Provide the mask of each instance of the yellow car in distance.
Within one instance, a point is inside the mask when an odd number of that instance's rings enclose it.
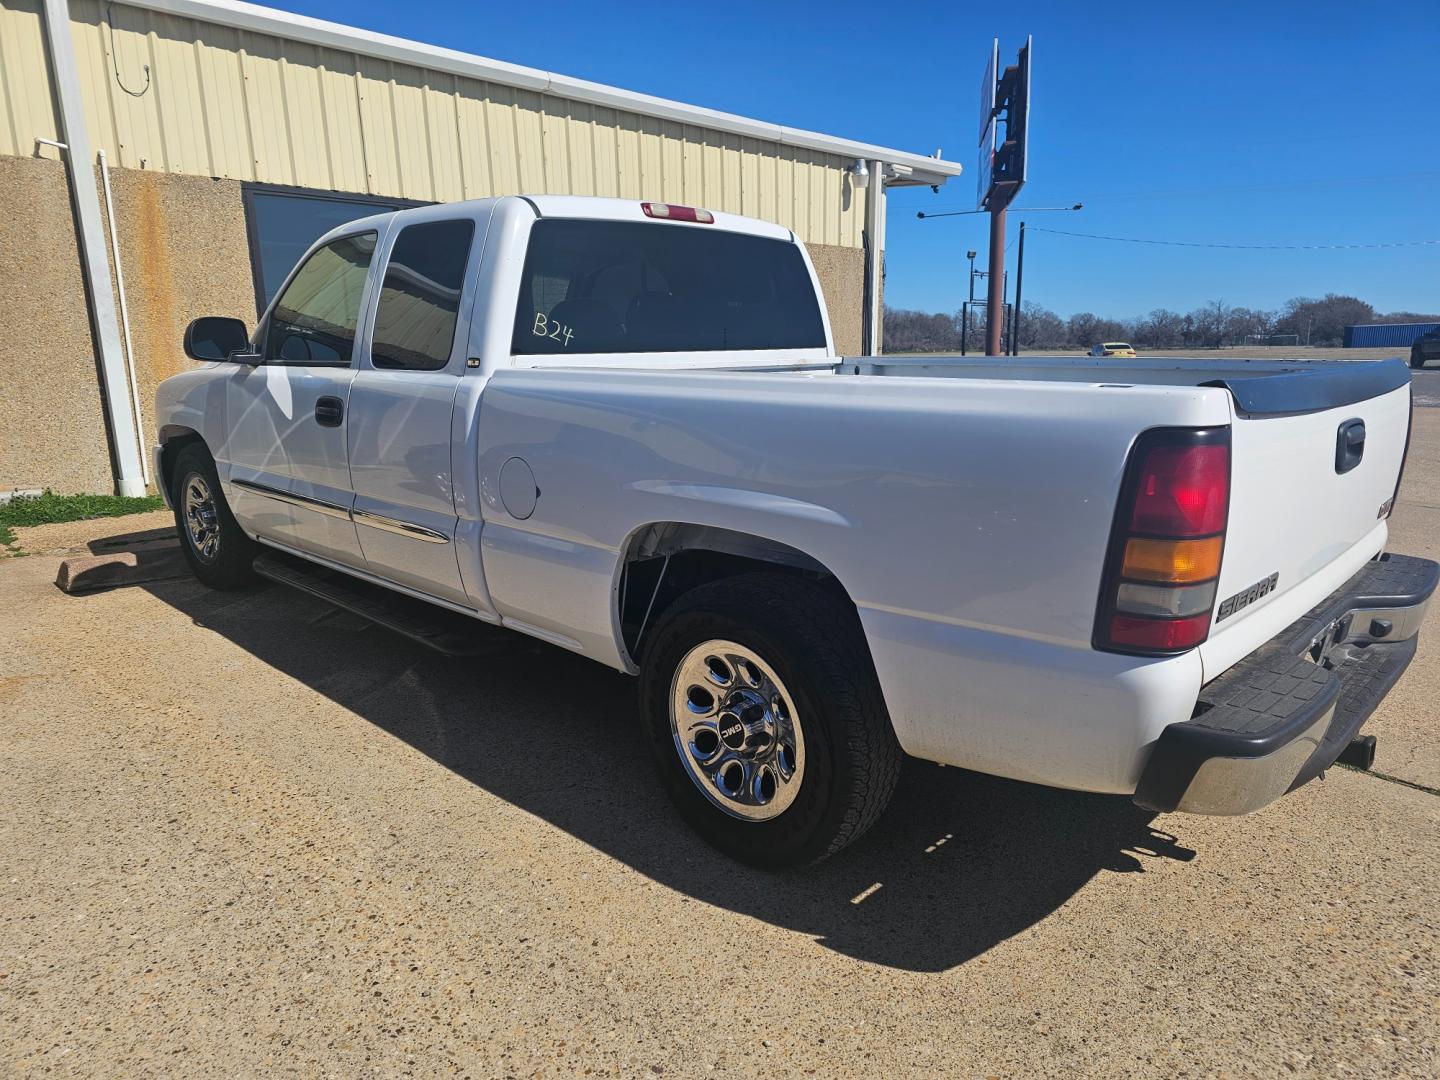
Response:
[[[1094,357],[1136,358],[1136,353],[1132,345],[1120,342],[1112,342],[1094,345],[1087,355]]]

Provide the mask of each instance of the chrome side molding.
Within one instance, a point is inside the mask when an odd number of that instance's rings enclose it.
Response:
[[[449,542],[449,537],[442,533],[428,528],[361,509],[352,509],[350,516],[356,523],[368,525],[375,528],[430,543],[444,544]]]
[[[291,505],[311,510],[342,520],[349,520],[351,515],[349,508],[322,500],[276,489],[253,481],[232,478],[231,483],[245,490]]]
[[[234,485],[244,490],[294,506],[313,511],[342,520],[347,520],[429,543],[445,544],[450,542],[450,538],[445,534],[435,530],[368,511],[350,508],[322,500],[285,491],[252,481],[240,479],[231,479]]]

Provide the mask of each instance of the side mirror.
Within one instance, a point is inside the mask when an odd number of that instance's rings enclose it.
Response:
[[[250,357],[248,331],[245,323],[238,319],[226,317],[202,317],[192,321],[187,328],[184,340],[185,354],[194,360],[210,362],[235,360],[242,363]]]

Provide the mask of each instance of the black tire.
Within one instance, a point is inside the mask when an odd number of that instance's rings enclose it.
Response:
[[[1423,353],[1417,345],[1416,347],[1412,347],[1410,359],[1410,365],[1412,369],[1422,369],[1425,365],[1425,358]]]
[[[903,756],[893,731],[854,606],[806,579],[776,574],[755,574],[726,579],[693,589],[666,611],[648,638],[641,662],[640,699],[642,721],[653,748],[662,782],[684,819],[713,846],[743,863],[771,868],[798,866],[828,857],[863,835],[880,817],[894,791]],[[789,804],[770,820],[742,820],[719,808],[687,769],[670,718],[674,682],[688,653],[715,638],[743,646],[773,670],[793,703],[804,744],[804,769],[795,771],[799,785]]]
[[[240,588],[255,580],[252,564],[259,547],[238,525],[225,499],[213,460],[203,444],[193,443],[181,449],[172,473],[171,499],[182,550],[187,562],[197,579],[212,588],[224,590]],[[208,493],[213,513],[202,542],[191,528],[188,519],[195,502],[204,502],[193,498],[187,505],[187,493],[197,496]]]

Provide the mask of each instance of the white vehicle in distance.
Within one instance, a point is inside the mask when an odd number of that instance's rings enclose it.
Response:
[[[1409,367],[1403,362],[1136,361],[1096,367],[1086,359],[840,358],[805,247],[783,226],[683,206],[543,195],[432,206],[360,219],[326,234],[298,264],[252,333],[236,319],[200,318],[187,330],[186,352],[204,365],[166,380],[158,390],[156,466],[196,577],[218,589],[243,585],[256,573],[300,587],[448,653],[464,653],[490,623],[541,639],[638,677],[638,714],[662,782],[685,818],[715,847],[754,864],[785,866],[827,857],[866,832],[890,800],[903,754],[1036,783],[1130,796],[1146,808],[1227,815],[1255,810],[1367,745],[1356,732],[1411,659],[1437,564],[1384,552],[1410,424]]]

